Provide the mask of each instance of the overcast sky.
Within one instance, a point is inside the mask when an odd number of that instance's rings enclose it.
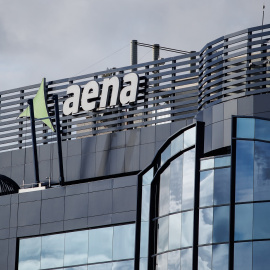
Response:
[[[153,44],[158,43],[162,46],[190,51],[195,50],[199,51],[206,43],[219,37],[233,32],[262,24],[262,7],[265,2],[265,24],[270,23],[270,0],[0,0],[0,91],[37,83],[44,77],[49,81],[104,70],[108,68],[126,66],[130,65],[130,41],[135,38],[140,42]],[[151,49],[139,47],[139,62],[150,61],[152,56]],[[161,52],[161,57],[168,57],[172,55],[166,52]]]

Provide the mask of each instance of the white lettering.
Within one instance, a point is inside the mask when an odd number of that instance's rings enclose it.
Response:
[[[97,81],[91,81],[86,84],[82,93],[81,102],[82,109],[86,111],[90,111],[91,110],[96,109],[96,100],[91,100],[98,98],[100,93],[100,87]]]
[[[68,98],[67,98],[63,106],[63,113],[66,115],[78,113],[79,109],[79,104],[81,92],[81,89],[79,85],[72,85],[67,88],[67,94],[72,94],[74,95]]]
[[[131,84],[123,88],[120,94],[120,101],[122,105],[129,104],[127,103],[132,103],[136,102],[137,98],[138,87],[139,79],[138,75],[135,73],[130,73],[126,75],[125,74],[123,81],[124,79],[124,83],[129,82]]]

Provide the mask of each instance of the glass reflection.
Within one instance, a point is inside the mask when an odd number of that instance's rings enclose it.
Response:
[[[179,250],[177,251],[169,252],[168,255],[168,270],[180,270],[180,252]]]
[[[78,266],[76,267],[72,267],[64,268],[63,270],[87,270],[88,269],[87,266]],[[56,269],[58,270],[62,270],[63,269]]]
[[[19,251],[19,270],[25,270],[34,269],[32,270],[40,269],[40,265],[41,247],[41,237],[33,237],[35,238],[22,239],[20,240]]]
[[[169,249],[175,249],[180,248],[181,229],[181,213],[173,215],[171,215],[169,217]]]
[[[250,139],[254,138],[254,137],[255,119],[251,118],[237,118],[237,137],[240,138],[250,138]]]
[[[113,262],[113,265],[112,270],[133,270],[134,268],[134,261],[132,260],[128,260],[130,261]]]
[[[210,169],[214,168],[214,158],[209,158],[211,159],[202,159],[200,163],[200,169],[203,170]]]
[[[172,139],[171,146],[171,156],[172,156],[181,151],[182,149],[183,151],[183,134],[182,134],[176,138],[173,141]]]
[[[235,187],[235,201],[238,202],[252,201],[253,199],[253,167],[254,167],[253,163],[254,159],[254,142],[248,141],[242,141],[238,140],[236,143],[236,177],[235,182],[236,180]]]
[[[270,155],[270,143],[259,142],[255,142],[255,150],[254,157],[255,155],[254,164],[254,200],[269,200],[270,198],[270,167],[269,163]]]
[[[192,270],[192,248],[187,249],[181,250],[181,269],[188,270]]]
[[[235,206],[235,241],[252,239],[252,235],[253,209],[253,204],[241,204]]]
[[[119,226],[115,226],[114,228],[113,243],[113,260],[127,259],[135,257],[134,256],[135,235],[135,228],[134,224],[130,224],[130,225]]]
[[[213,248],[213,255],[212,266],[212,270],[228,270],[228,245],[226,244],[222,244],[220,245],[214,245]]]
[[[247,242],[243,243],[235,243],[234,248],[234,269],[237,270],[252,270],[252,243],[250,242]]]
[[[203,247],[199,247],[198,252],[198,270],[211,270],[212,268],[212,246],[205,246]]]
[[[254,206],[254,216],[253,238],[256,239],[265,239],[270,238],[270,202],[266,202],[268,203],[254,203],[253,208]]]
[[[88,231],[84,230],[85,231],[80,231],[68,233],[65,234],[65,246],[64,265],[66,266],[79,264],[83,264],[87,263],[88,253]]]
[[[213,219],[213,208],[207,208],[203,209],[200,209],[199,212],[199,243],[200,245],[205,244],[212,243],[212,237]]]
[[[171,145],[169,145],[161,154],[161,167],[171,156]]]
[[[160,255],[157,256],[157,265],[156,269],[159,270],[167,270],[167,253]]]
[[[102,264],[98,264],[90,265],[88,266],[88,270],[112,270],[112,263],[104,263]]]
[[[170,213],[177,212],[181,210],[182,191],[183,165],[183,156],[180,156],[174,160],[171,164],[170,166],[171,170],[170,179]]]
[[[148,221],[149,219],[149,212],[150,196],[150,185],[146,186],[143,186],[142,189],[142,199],[141,216],[141,220],[144,221]]]
[[[168,242],[169,230],[168,232],[169,224],[169,220],[168,216],[166,217],[165,217],[158,219],[158,240],[157,251],[158,253],[163,252],[168,250]]]
[[[41,244],[42,242],[41,255],[41,268],[46,268],[61,267],[63,266],[64,250],[64,234],[58,234],[54,235],[51,235],[42,237]]]
[[[214,213],[213,232],[213,243],[226,242],[230,241],[229,240],[229,206],[224,206],[220,207],[215,207],[214,209]]]
[[[183,172],[183,184],[182,203],[182,210],[191,209],[194,207],[194,176],[195,150],[193,149],[189,151],[184,153]]]
[[[169,167],[161,174],[160,179],[160,187],[159,206],[159,216],[161,216],[169,213],[169,200],[170,192],[169,188],[170,176],[170,167]]]
[[[215,160],[215,168],[229,166],[231,165],[231,157],[229,156],[226,156],[222,157],[216,157]]]
[[[187,212],[183,212],[182,215],[182,225],[181,230],[182,228],[181,235],[181,247],[185,247],[192,246],[193,242],[193,211],[189,211]]]
[[[143,185],[150,185],[152,181],[153,177],[153,168],[152,168],[147,171],[149,172],[146,172],[143,176]]]
[[[113,231],[113,227],[108,227],[106,228],[102,228],[93,230],[89,230],[89,238],[88,263],[103,262],[112,260],[112,247]]]
[[[263,120],[261,119],[255,119],[255,138],[257,139],[270,141],[270,121]]]
[[[268,241],[256,241],[254,242],[253,243],[253,270],[269,270],[270,260],[269,252],[270,248],[270,242]]]
[[[140,257],[147,257],[148,255],[148,245],[149,229],[149,223],[147,222],[142,222],[141,225],[141,233],[140,250]]]
[[[194,127],[190,129],[185,131],[184,134],[184,149],[189,147],[193,145],[195,145],[195,136],[196,138],[195,131],[196,131],[195,127]]]
[[[214,205],[229,204],[230,202],[230,168],[224,168],[222,169],[215,169],[214,176]]]
[[[148,259],[146,258],[141,258],[140,261],[140,268],[138,269],[143,270],[148,270]]]
[[[201,207],[206,206],[213,205],[213,195],[214,177],[214,170],[210,170],[208,171],[204,171],[200,173],[200,205]]]

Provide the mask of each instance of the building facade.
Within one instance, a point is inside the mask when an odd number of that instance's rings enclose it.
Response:
[[[263,270],[269,268],[270,240],[270,106],[270,24],[248,29],[222,37],[207,44],[201,51],[77,77],[46,82],[46,96],[48,111],[55,125],[53,95],[58,94],[61,128],[64,181],[59,183],[59,156],[56,134],[40,121],[36,119],[37,166],[33,157],[30,121],[16,117],[27,107],[27,100],[35,97],[39,84],[1,92],[0,101],[1,110],[0,143],[0,265],[2,270],[93,270],[166,269],[191,270]],[[35,169],[38,173],[40,181],[36,180]]]

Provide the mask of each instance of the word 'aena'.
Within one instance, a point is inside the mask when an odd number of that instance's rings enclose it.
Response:
[[[63,113],[67,115],[79,113],[80,107],[85,111],[89,111],[98,109],[100,110],[104,109],[108,106],[125,105],[136,102],[139,82],[139,76],[135,73],[130,73],[123,76],[123,84],[129,84],[123,88],[120,92],[120,78],[115,76],[113,77],[104,79],[103,82],[102,91],[99,83],[93,80],[87,83],[84,87],[83,92],[79,85],[72,85],[67,88],[67,95],[70,95],[65,101],[63,105]]]

